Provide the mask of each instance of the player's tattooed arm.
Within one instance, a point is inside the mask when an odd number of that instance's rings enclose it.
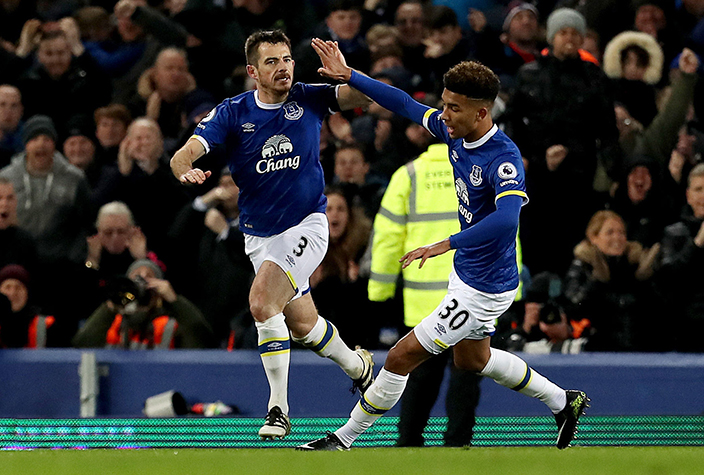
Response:
[[[366,108],[372,103],[371,99],[361,92],[347,85],[343,85],[339,87],[337,100],[341,111],[354,109],[359,107]]]
[[[201,184],[211,175],[212,171],[204,171],[197,168],[193,168],[193,162],[205,154],[205,148],[196,138],[190,138],[186,144],[174,154],[170,162],[172,172],[179,181],[184,184]]]

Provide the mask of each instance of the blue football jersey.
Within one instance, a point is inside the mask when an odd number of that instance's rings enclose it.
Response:
[[[441,112],[432,108],[427,110],[423,118],[423,126],[449,146],[449,158],[453,167],[455,184],[459,204],[458,213],[462,231],[470,228],[496,210],[496,201],[505,195],[516,195],[522,197],[525,205],[528,199],[525,189],[525,173],[521,153],[515,144],[496,125],[479,140],[469,143],[462,139],[452,139],[440,118]],[[457,249],[454,259],[454,268],[463,282],[480,291],[492,293],[500,293],[515,289],[519,282],[514,235],[504,234],[491,241],[480,246]]]
[[[325,187],[323,172],[319,159],[321,125],[325,115],[338,109],[335,86],[296,83],[292,87],[286,100],[278,104],[267,104],[259,101],[257,91],[249,91],[224,101],[209,113],[197,126],[193,136],[203,144],[207,152],[217,145],[225,145],[230,172],[239,188],[240,229],[245,233],[257,236],[269,236],[278,234],[299,223],[313,212],[325,212],[327,200],[323,192]]]

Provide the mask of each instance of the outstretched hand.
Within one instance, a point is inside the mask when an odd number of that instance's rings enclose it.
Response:
[[[179,181],[183,184],[200,184],[204,183],[207,178],[211,176],[212,172],[210,171],[204,171],[200,169],[196,168],[192,168],[179,176]]]
[[[423,246],[407,253],[398,261],[402,263],[402,269],[404,269],[410,265],[415,259],[421,259],[419,266],[421,269],[427,259],[439,255],[443,254],[451,249],[449,238],[430,245]]]
[[[329,41],[324,41],[318,38],[312,38],[312,46],[320,58],[322,63],[322,67],[318,69],[318,73],[325,77],[331,78],[345,82],[349,81],[351,77],[352,69],[347,66],[345,59],[340,50],[337,42]]]

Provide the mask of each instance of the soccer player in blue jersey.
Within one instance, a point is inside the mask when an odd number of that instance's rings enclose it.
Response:
[[[364,392],[373,380],[373,363],[370,352],[359,348],[354,351],[347,347],[332,324],[319,316],[309,293],[309,278],[325,256],[329,238],[323,172],[319,159],[320,130],[323,119],[327,113],[368,105],[370,99],[347,86],[293,84],[294,63],[289,39],[279,30],[254,32],[246,42],[247,72],[256,83],[256,89],[225,100],[208,114],[198,125],[194,134],[171,160],[172,173],[184,184],[202,184],[212,173],[193,167],[193,162],[216,146],[226,146],[232,176],[239,189],[240,228],[245,234],[245,249],[256,271],[249,297],[250,308],[255,321],[261,358],[270,387],[267,420],[258,433],[264,439],[284,438],[290,431],[289,410],[287,397],[290,356],[289,330],[293,340],[334,361],[353,379],[353,388]]]
[[[565,391],[532,369],[516,355],[490,347],[490,337],[495,332],[494,322],[513,302],[519,283],[515,249],[520,209],[527,202],[522,157],[517,147],[493,122],[490,111],[499,90],[499,78],[488,68],[477,62],[462,62],[444,74],[443,111],[419,104],[402,91],[358,73],[347,66],[335,43],[313,39],[313,46],[321,58],[323,67],[318,70],[322,75],[344,81],[388,109],[420,124],[449,146],[449,158],[453,168],[459,207],[460,232],[442,241],[415,249],[401,258],[404,268],[419,258],[421,268],[427,259],[456,248],[447,295],[437,308],[392,348],[375,381],[362,396],[345,425],[328,436],[297,447],[302,450],[345,450],[382,415],[396,404],[403,392],[409,373],[427,359],[452,347],[455,365],[494,379],[497,383],[543,401],[555,415],[558,427],[557,448],[566,448],[573,439],[577,423],[589,400],[584,392],[573,390]]]

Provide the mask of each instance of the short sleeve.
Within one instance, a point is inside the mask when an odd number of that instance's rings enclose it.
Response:
[[[447,132],[447,128],[440,118],[442,112],[437,109],[429,107],[423,116],[421,125],[425,128],[435,137],[441,140],[445,143],[449,144],[452,140]]]
[[[528,204],[528,197],[526,192],[525,179],[525,173],[522,158],[516,154],[502,154],[492,164],[490,178],[495,190],[495,202],[505,196],[520,196],[523,200],[523,205]]]
[[[205,147],[206,152],[210,152],[213,147],[224,143],[230,130],[236,130],[234,114],[229,105],[229,100],[226,100],[209,112],[200,122],[196,127],[193,136]]]
[[[315,108],[319,115],[323,115],[340,111],[337,95],[339,86],[335,86],[326,84],[302,84],[303,92],[306,99],[306,103]]]

